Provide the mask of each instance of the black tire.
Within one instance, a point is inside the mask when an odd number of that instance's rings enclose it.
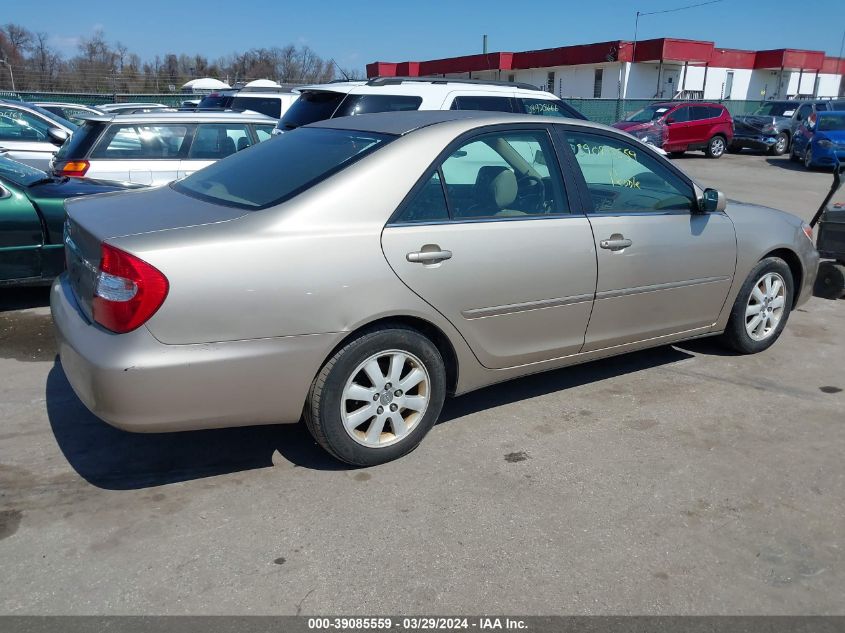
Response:
[[[328,452],[341,461],[357,466],[372,466],[388,462],[403,456],[418,446],[440,415],[446,392],[446,378],[444,362],[436,346],[416,330],[398,324],[364,332],[341,347],[324,365],[312,384],[304,412],[306,426],[316,441]],[[383,447],[368,447],[356,441],[344,427],[341,411],[344,388],[358,366],[372,356],[390,350],[397,350],[412,354],[421,362],[428,374],[430,389],[430,398],[422,418],[417,421],[408,434],[397,442]]]
[[[782,259],[775,257],[770,257],[760,261],[752,270],[740,290],[733,305],[727,326],[722,338],[723,343],[735,351],[744,354],[751,354],[761,352],[771,346],[780,336],[788,320],[794,298],[794,281],[789,266]],[[760,280],[768,273],[776,273],[784,279],[785,293],[784,300],[785,306],[780,321],[768,336],[762,340],[754,340],[746,330],[746,309],[749,303],[753,289]]]
[[[823,261],[819,267],[818,273],[814,287],[814,295],[821,298],[835,300],[845,296],[845,265],[832,261]]]
[[[725,137],[721,135],[714,135],[708,142],[704,152],[708,158],[718,159],[724,154],[727,148],[727,141]]]
[[[803,162],[805,169],[809,170],[813,170],[812,159],[812,151],[810,147],[806,147]]]
[[[795,150],[794,143],[790,150],[789,155],[790,160],[794,162],[800,162],[800,158],[797,154]]]
[[[784,132],[778,133],[777,139],[775,143],[769,150],[769,155],[779,156],[784,154],[789,148],[789,135]]]
[[[675,151],[669,152],[670,156],[674,158],[679,158],[684,156],[685,154],[685,150],[680,150],[682,151]]]
[[[742,146],[731,143],[732,144],[729,144],[726,151],[732,154],[736,154],[741,153],[741,152],[743,148]]]

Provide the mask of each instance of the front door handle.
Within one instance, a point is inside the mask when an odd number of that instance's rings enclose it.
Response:
[[[411,252],[406,255],[407,261],[414,263],[431,264],[440,262],[452,258],[452,252],[448,250],[432,250],[430,251],[423,251]]]
[[[621,234],[614,234],[609,239],[601,240],[599,244],[602,249],[606,249],[614,251],[621,250],[631,246],[632,244],[632,240],[624,238]]]

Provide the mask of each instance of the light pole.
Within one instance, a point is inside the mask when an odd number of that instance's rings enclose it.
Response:
[[[5,57],[0,62],[7,66],[9,70],[11,83],[11,88],[12,92],[15,92],[15,86],[14,81],[13,70],[11,65]]]

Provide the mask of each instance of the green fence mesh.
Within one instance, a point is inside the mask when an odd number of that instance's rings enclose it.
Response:
[[[88,105],[97,105],[115,102],[141,102],[160,103],[170,106],[178,106],[186,99],[201,99],[203,95],[180,93],[148,94],[61,93],[21,92],[16,95],[24,101],[46,101],[76,103]],[[624,118],[655,101],[654,99],[613,99],[569,98],[564,100],[593,121],[606,124],[611,124]],[[726,100],[722,102],[733,116],[750,113],[757,109],[763,102],[757,101]]]

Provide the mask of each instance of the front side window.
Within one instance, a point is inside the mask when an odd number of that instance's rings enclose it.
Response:
[[[545,131],[489,133],[472,140],[449,155],[440,167],[452,215],[454,220],[555,215],[569,213],[560,173],[550,138]]]
[[[418,96],[400,95],[370,94],[366,95],[348,95],[332,117],[351,116],[360,114],[399,111],[409,111],[418,110],[422,102],[422,98]]]
[[[188,134],[188,127],[184,125],[153,125],[125,124],[111,126],[91,153],[91,158],[102,159],[175,159],[180,157],[181,148]]]
[[[668,115],[667,119],[671,119],[673,123],[689,122],[691,119],[691,108],[686,106],[684,107],[680,107],[673,111]]]
[[[26,111],[8,107],[0,106],[0,140],[13,141],[31,141],[40,142],[49,140],[48,130],[52,127],[48,122]]]
[[[483,96],[456,96],[451,107],[452,110],[474,110],[504,112],[512,112],[517,111],[513,103],[513,99],[509,97]]]
[[[694,207],[694,194],[690,186],[657,160],[639,148],[617,139],[594,134],[570,131],[566,136],[585,181],[593,202],[594,212],[612,214],[663,211],[691,211]]]
[[[175,190],[188,195],[220,204],[251,210],[262,209],[282,202],[313,186],[388,143],[395,137],[388,135],[339,129],[301,128],[281,135],[271,142],[260,143],[248,152],[237,153],[224,160],[216,162],[171,185]]]
[[[246,148],[252,144],[245,124],[219,124],[198,124],[187,158],[194,159],[220,159]]]
[[[275,127],[271,125],[255,125],[255,132],[259,143],[272,138],[272,131]]]

